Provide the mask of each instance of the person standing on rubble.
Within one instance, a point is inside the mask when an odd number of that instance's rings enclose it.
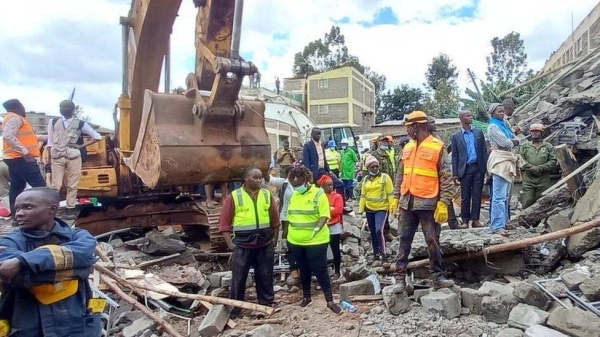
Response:
[[[92,291],[88,279],[96,259],[94,252],[97,243],[96,239],[85,230],[73,228],[60,219],[55,218],[60,200],[57,190],[45,187],[36,187],[25,191],[16,198],[15,207],[15,219],[20,227],[0,240],[0,276],[2,283],[2,294],[0,300],[0,324],[10,326],[10,336],[70,336],[83,337],[100,336],[102,330],[100,313],[93,312],[90,305]]]
[[[329,201],[330,211],[330,218],[327,224],[329,226],[330,236],[330,245],[334,260],[334,276],[333,278],[334,282],[339,281],[341,274],[340,267],[341,269],[341,249],[340,251],[342,228],[343,203],[342,196],[334,190],[333,181],[329,176],[323,175],[317,184],[322,187]]]
[[[289,172],[288,179],[295,190],[290,200],[287,217],[289,226],[286,238],[290,249],[299,267],[303,296],[300,306],[305,307],[312,303],[311,288],[311,281],[313,272],[323,292],[327,303],[327,307],[336,314],[341,314],[341,308],[333,302],[331,283],[327,270],[327,251],[330,239],[330,230],[326,225],[331,216],[329,201],[323,189],[312,184],[312,174],[306,167],[294,167]]]
[[[542,193],[552,185],[550,179],[550,174],[555,168],[557,164],[557,160],[554,148],[551,144],[543,140],[542,135],[544,129],[544,125],[539,123],[535,123],[530,126],[531,141],[520,146],[519,151],[519,155],[522,160],[521,168],[523,172],[522,181],[523,188],[522,203],[523,210],[536,202],[540,198]]]
[[[362,181],[361,193],[359,205],[359,214],[365,214],[370,233],[373,252],[375,260],[383,259],[387,260],[386,247],[384,233],[384,227],[389,216],[392,210],[393,200],[393,183],[391,177],[387,174],[381,171],[379,162],[373,155],[367,158],[366,163],[368,174]]]
[[[276,151],[275,155],[276,163],[279,167],[280,173],[280,178],[287,178],[287,173],[289,169],[293,164],[296,160],[293,153],[289,147],[289,141],[283,141],[283,146]]]
[[[279,218],[277,206],[269,190],[261,188],[263,176],[259,168],[248,168],[244,175],[245,180],[243,185],[228,195],[224,201],[219,221],[219,228],[229,248],[233,251],[231,267],[232,271],[232,281],[230,289],[230,298],[245,301],[246,282],[250,268],[254,268],[258,304],[270,306],[274,304],[273,278],[274,260],[274,246],[276,245],[279,232]],[[232,314],[235,318],[241,313],[239,308],[232,309]]]
[[[398,165],[398,169],[395,182],[393,210],[400,206],[400,250],[394,275],[396,282],[395,292],[403,292],[406,286],[405,279],[412,242],[416,231],[420,223],[422,228],[428,248],[430,264],[430,271],[432,275],[434,288],[447,288],[452,286],[455,282],[446,278],[441,259],[441,252],[437,241],[436,223],[442,223],[448,221],[448,208],[451,204],[452,193],[451,170],[443,142],[431,135],[428,130],[428,117],[423,111],[414,111],[406,116],[405,123],[408,135],[413,139],[402,149],[402,158]]]
[[[66,208],[75,208],[75,204],[77,200],[77,186],[81,178],[82,156],[86,147],[99,142],[103,137],[91,127],[87,122],[80,120],[74,116],[76,107],[72,101],[68,100],[63,100],[59,106],[62,117],[49,120],[47,129],[48,131],[48,139],[47,148],[50,152],[49,163],[51,167],[52,177],[52,187],[60,192],[64,182],[66,182],[67,193],[66,198]],[[92,138],[84,142],[82,135],[84,133]]]
[[[489,139],[491,151],[487,164],[487,169],[492,177],[492,201],[490,209],[491,227],[492,231],[503,233],[509,217],[509,212],[510,192],[512,183],[517,174],[516,169],[516,156],[510,151],[519,143],[510,127],[504,120],[504,108],[502,104],[494,103],[489,106],[488,111],[491,116],[487,134]]]
[[[337,150],[337,145],[335,140],[331,140],[327,143],[327,147],[325,150],[325,155],[327,163],[331,173],[338,177],[340,172],[341,158],[341,154]]]
[[[323,146],[321,142],[321,130],[315,126],[311,131],[311,140],[307,141],[304,145],[302,155],[303,156],[302,163],[305,167],[307,167],[312,174],[313,179],[317,180],[324,174],[330,172],[325,155],[325,151]]]
[[[349,200],[353,199],[353,186],[356,173],[356,164],[359,160],[354,148],[348,147],[349,143],[347,139],[342,139],[341,144],[342,156],[340,177],[343,183],[344,189],[345,200]]]
[[[3,123],[3,158],[9,170],[10,182],[9,199],[11,214],[14,214],[15,201],[18,195],[23,192],[27,184],[33,187],[45,187],[46,183],[36,159],[40,156],[40,148],[38,142],[38,138],[33,128],[26,118],[26,112],[22,103],[16,99],[11,99],[2,104],[7,111]]]
[[[381,136],[382,137],[378,137],[378,148],[372,152],[372,156],[378,161],[379,165],[379,170],[383,173],[387,175],[393,183],[394,176],[395,172],[393,163],[388,153],[390,146],[390,138]],[[384,239],[391,241],[396,237],[390,233],[390,226],[389,219],[390,218],[386,217],[383,229]],[[369,172],[368,167],[366,167],[367,171],[366,172],[365,177],[369,177],[370,173]]]

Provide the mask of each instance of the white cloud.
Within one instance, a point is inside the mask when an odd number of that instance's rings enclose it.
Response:
[[[293,56],[312,40],[322,37],[338,21],[348,22],[340,25],[351,53],[359,57],[362,63],[385,75],[389,89],[404,83],[416,86],[423,84],[427,64],[440,52],[448,53],[460,71],[459,86],[471,85],[465,73],[468,67],[483,79],[486,67],[485,57],[491,50],[489,40],[516,30],[523,36],[531,68],[539,69],[551,52],[561,44],[571,31],[571,11],[577,25],[596,4],[596,0],[547,1],[535,0],[479,0],[473,18],[448,17],[444,15],[474,4],[476,0],[354,0],[350,1],[318,0],[289,1],[271,0],[245,1],[241,51],[252,55],[252,61],[261,67],[263,86],[274,88],[274,78],[292,76]],[[15,65],[0,62],[0,102],[16,96],[30,109],[55,113],[58,103],[76,86],[76,103],[83,105],[93,121],[112,128],[112,108],[120,93],[120,60],[121,56],[119,16],[126,16],[130,6],[128,0],[22,0],[4,5],[0,15],[0,47],[5,55],[12,52],[2,47],[27,42],[20,50],[27,55],[27,64],[17,55],[10,59]],[[184,86],[186,74],[193,71],[194,48],[194,30],[196,10],[190,0],[183,1],[172,35],[172,87]],[[60,55],[61,48],[42,37],[45,30],[56,25],[64,25],[65,36],[55,37],[68,43],[70,52],[85,54],[103,50],[101,59],[90,57],[88,64],[77,68],[78,76],[54,76],[52,69],[67,71],[74,68],[70,57],[48,61],[45,57],[49,47]],[[399,20],[398,25],[382,25],[365,28],[358,23],[371,20],[385,6],[390,7]],[[79,26],[93,25],[98,38],[80,37]],[[276,34],[287,39],[274,39]],[[73,32],[67,31],[74,22]],[[103,71],[102,82],[98,73]]]

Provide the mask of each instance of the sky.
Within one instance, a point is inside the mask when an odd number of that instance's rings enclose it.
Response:
[[[420,87],[424,81],[424,74],[431,59],[440,53],[447,53],[458,68],[460,89],[471,87],[466,70],[471,69],[477,78],[485,79],[486,57],[491,51],[490,40],[494,37],[502,37],[513,31],[519,32],[524,40],[530,69],[539,70],[550,55],[571,33],[573,19],[575,28],[599,2],[595,0],[419,0],[246,0],[244,6],[241,51],[243,57],[254,62],[261,70],[263,87],[274,88],[275,77],[292,77],[294,54],[301,51],[309,42],[322,37],[334,24],[340,27],[350,53],[359,57],[361,62],[387,77],[386,90],[404,84]],[[74,102],[81,106],[93,122],[113,129],[112,112],[121,90],[122,65],[120,16],[127,16],[132,0],[21,0],[5,3],[0,14],[0,102],[18,97],[28,110],[57,115],[59,102],[67,98],[76,87]],[[172,54],[171,87],[185,87],[186,74],[193,72],[195,59],[194,32],[196,11],[191,0],[183,0],[171,37]]]

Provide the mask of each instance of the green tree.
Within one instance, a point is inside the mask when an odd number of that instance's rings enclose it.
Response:
[[[525,51],[524,43],[519,33],[513,31],[502,38],[495,37],[490,41],[493,49],[490,55],[486,57],[487,65],[487,70],[486,74],[487,82],[494,83],[499,81],[503,81],[509,84],[514,84],[522,82],[528,76],[527,63],[527,55]]]
[[[425,85],[429,90],[436,91],[439,85],[443,82],[447,86],[456,87],[456,80],[458,76],[458,72],[456,66],[452,65],[452,61],[448,55],[441,53],[438,56],[434,57],[428,67],[427,71],[425,75],[426,81]]]
[[[382,101],[377,114],[377,123],[392,120],[400,120],[407,114],[413,111],[423,109],[423,102],[425,95],[421,89],[417,88],[412,88],[405,84],[403,84],[392,91],[388,90],[386,94],[382,95]]]
[[[458,87],[456,82],[458,75],[457,67],[453,65],[452,61],[448,55],[442,53],[432,59],[425,74],[426,81],[425,85],[428,90],[428,95],[424,101],[424,108],[427,113],[435,117],[449,117],[455,115],[459,107]]]

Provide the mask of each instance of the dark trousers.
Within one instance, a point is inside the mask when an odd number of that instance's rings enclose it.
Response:
[[[481,203],[483,188],[484,173],[478,168],[477,164],[467,164],[464,175],[460,178],[461,192],[461,217],[465,223],[471,220],[480,220],[480,215]]]
[[[373,211],[367,210],[365,213],[370,233],[373,252],[376,255],[380,254],[385,255],[385,240],[384,236],[383,229],[388,217],[388,211]]]
[[[300,277],[304,299],[305,298],[311,299],[311,282],[312,274],[314,273],[323,292],[327,302],[333,301],[333,298],[330,279],[327,270],[327,249],[329,244],[327,243],[317,245],[305,246],[295,245],[288,242],[288,247],[293,254],[300,271]]]
[[[23,158],[16,158],[14,159],[4,159],[4,161],[7,165],[9,170],[10,182],[9,198],[11,214],[14,214],[14,206],[16,198],[26,187],[26,183],[33,187],[45,187],[46,183],[41,173],[40,167],[38,165],[37,161],[27,161]]]
[[[266,246],[259,248],[243,248],[239,246],[235,247],[232,258],[232,280],[230,290],[230,299],[245,301],[246,283],[250,268],[254,268],[254,272],[258,303],[264,305],[269,305],[274,301],[273,280],[274,256],[274,248],[272,243]],[[239,313],[240,308],[234,308],[232,312]]]
[[[342,179],[344,189],[345,199],[345,200],[352,199],[354,198],[353,193],[353,180],[349,179]]]
[[[330,245],[334,259],[334,273],[336,274],[340,274],[341,261],[341,257],[340,242],[341,234],[333,234],[331,235],[330,236]]]
[[[401,225],[400,240],[400,248],[399,257],[396,262],[395,277],[403,279],[406,275],[409,257],[414,236],[420,223],[427,243],[430,263],[430,271],[434,277],[444,272],[441,260],[441,253],[438,242],[438,232],[436,224],[433,217],[434,211],[416,210],[418,211],[400,209],[400,221]]]

